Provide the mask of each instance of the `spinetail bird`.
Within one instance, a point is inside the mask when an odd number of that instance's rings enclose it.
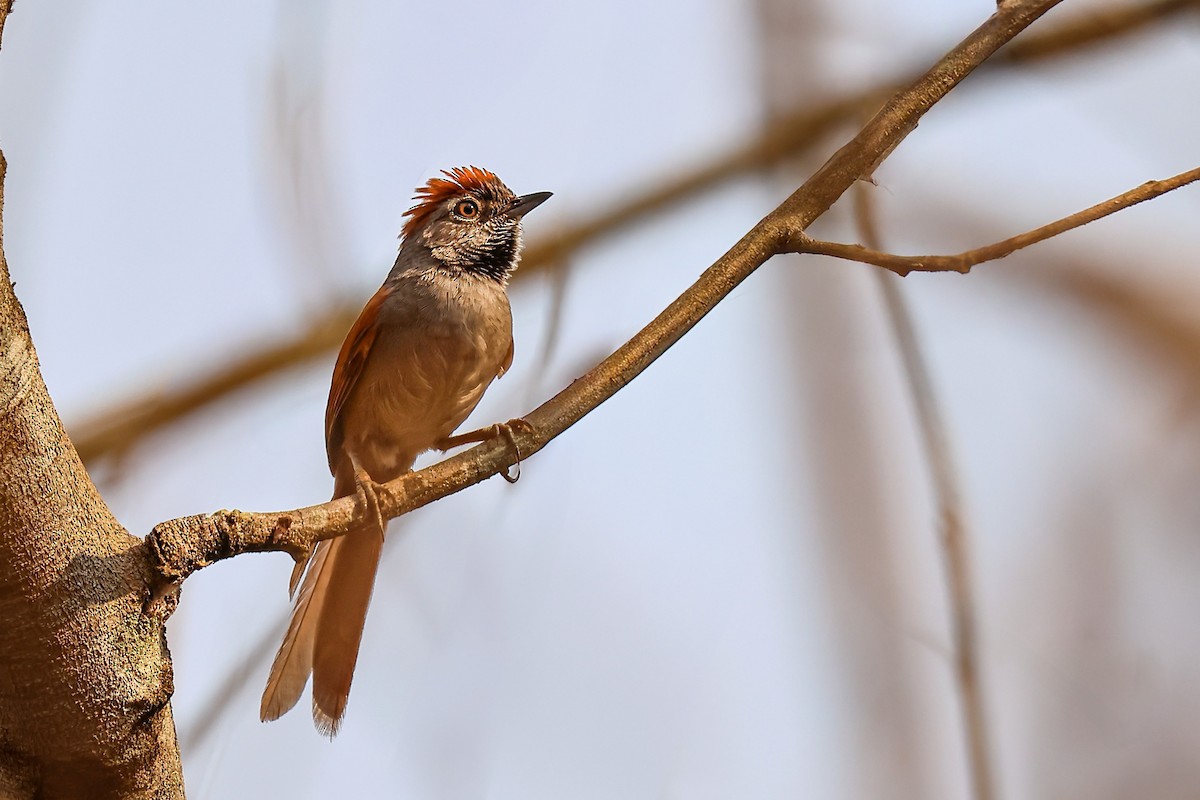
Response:
[[[333,499],[357,494],[367,512],[358,527],[339,537],[322,542],[294,569],[288,590],[295,600],[288,628],[272,666],[259,711],[262,721],[275,720],[297,704],[311,673],[313,720],[318,731],[333,738],[345,712],[384,537],[385,522],[380,514],[376,487],[410,470],[419,453],[483,440],[511,430],[502,424],[452,437],[454,430],[467,418],[493,380],[506,372],[513,360],[512,317],[505,287],[520,258],[522,218],[552,195],[547,192],[516,196],[495,174],[475,166],[452,168],[416,190],[416,205],[407,211],[396,263],[346,335],[335,364],[325,418],[326,450],[334,484]]]

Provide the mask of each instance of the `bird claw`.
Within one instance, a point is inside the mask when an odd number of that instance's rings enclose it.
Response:
[[[493,426],[497,436],[503,436],[511,446],[516,455],[515,474],[511,474],[506,466],[500,473],[502,478],[511,484],[515,484],[519,480],[521,473],[521,453],[514,434],[512,422],[508,423],[498,423]]]
[[[524,418],[519,417],[510,420],[506,423],[498,423],[494,425],[495,435],[504,437],[511,446],[516,456],[515,469],[515,474],[510,474],[507,467],[499,473],[509,484],[514,484],[519,480],[521,473],[521,465],[522,455],[514,431],[518,430],[531,435],[536,435],[537,431],[534,425]]]
[[[368,521],[373,521],[381,538],[382,538],[386,529],[386,521],[382,513],[378,495],[382,489],[381,485],[377,483],[360,467],[355,464],[355,480],[358,498],[362,508],[364,519]]]
[[[515,483],[519,480],[522,458],[515,431],[520,431],[527,434],[537,435],[537,428],[525,418],[515,418],[505,423],[499,423],[460,435],[448,437],[437,444],[438,449],[444,452],[460,445],[483,442],[490,439],[503,437],[511,446],[516,455],[515,474],[510,474],[507,468],[499,473],[508,483]]]

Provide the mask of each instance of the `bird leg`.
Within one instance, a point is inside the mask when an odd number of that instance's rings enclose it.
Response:
[[[357,496],[364,510],[364,516],[373,521],[382,540],[386,527],[386,521],[383,516],[378,498],[378,494],[382,487],[374,481],[351,453],[350,459],[354,474]]]
[[[515,483],[519,480],[521,465],[521,452],[516,440],[514,431],[518,429],[528,434],[536,434],[536,428],[529,422],[523,418],[515,418],[506,423],[498,423],[469,432],[445,438],[436,444],[436,448],[444,452],[462,445],[482,442],[501,437],[505,438],[512,447],[516,455],[516,474],[511,474],[506,470],[500,473],[503,478],[510,483]]]

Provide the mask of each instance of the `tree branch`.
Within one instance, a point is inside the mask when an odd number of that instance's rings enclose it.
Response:
[[[939,528],[948,594],[954,655],[954,670],[963,719],[970,782],[975,800],[992,800],[996,795],[996,781],[991,752],[988,720],[984,701],[979,654],[975,596],[961,496],[946,426],[941,414],[927,364],[909,308],[896,278],[880,270],[875,273],[902,362],[939,513]],[[865,185],[860,184],[855,196],[855,209],[861,237],[871,249],[880,247],[872,205]]]
[[[766,169],[809,149],[834,129],[877,106],[905,83],[887,82],[813,108],[800,109],[773,121],[752,138],[706,164],[678,175],[640,182],[631,199],[596,217],[564,226],[558,235],[529,247],[514,278],[519,281],[567,262],[570,255],[595,241],[740,176]],[[361,301],[348,299],[333,305],[307,328],[294,335],[274,338],[260,336],[231,352],[241,354],[227,360],[222,367],[190,384],[126,401],[97,412],[73,428],[72,440],[85,462],[121,456],[147,436],[228,395],[317,358],[336,348],[360,310]],[[1160,0],[1122,4],[1081,15],[1011,43],[983,65],[988,75],[1010,67],[1040,62],[1095,46],[1181,14],[1200,10],[1200,0]]]
[[[990,18],[910,86],[893,96],[862,130],[780,206],[765,217],[656,318],[608,358],[526,417],[532,430],[518,429],[514,438],[523,458],[528,458],[639,375],[714,308],[727,295],[773,255],[786,251],[792,237],[821,215],[857,180],[866,176],[914,130],[919,119],[993,53],[1056,4],[1060,0],[1027,0],[1003,4]],[[145,540],[151,563],[165,583],[176,583],[207,564],[245,552],[283,551],[298,555],[317,541],[347,532],[354,518],[356,498],[346,498],[290,512],[262,514],[231,512],[173,520],[157,525]],[[407,474],[388,483],[380,503],[382,513],[392,518],[457,492],[511,466],[517,458],[505,442],[493,440],[420,471]]]
[[[1019,250],[1200,180],[1200,167],[1163,180],[1149,181],[1135,188],[1089,208],[1027,232],[992,244],[953,255],[903,256],[882,252],[859,245],[830,242],[812,239],[802,232],[794,233],[788,245],[788,252],[824,255],[850,260],[881,267],[902,276],[915,272],[956,272],[965,274],[975,265],[1003,258]]]

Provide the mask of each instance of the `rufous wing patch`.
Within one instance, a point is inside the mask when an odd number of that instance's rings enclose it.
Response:
[[[325,421],[326,443],[332,466],[332,454],[341,451],[339,417],[351,392],[362,374],[368,357],[379,332],[379,317],[382,305],[393,290],[386,283],[368,301],[345,338],[335,364],[327,406]]]

